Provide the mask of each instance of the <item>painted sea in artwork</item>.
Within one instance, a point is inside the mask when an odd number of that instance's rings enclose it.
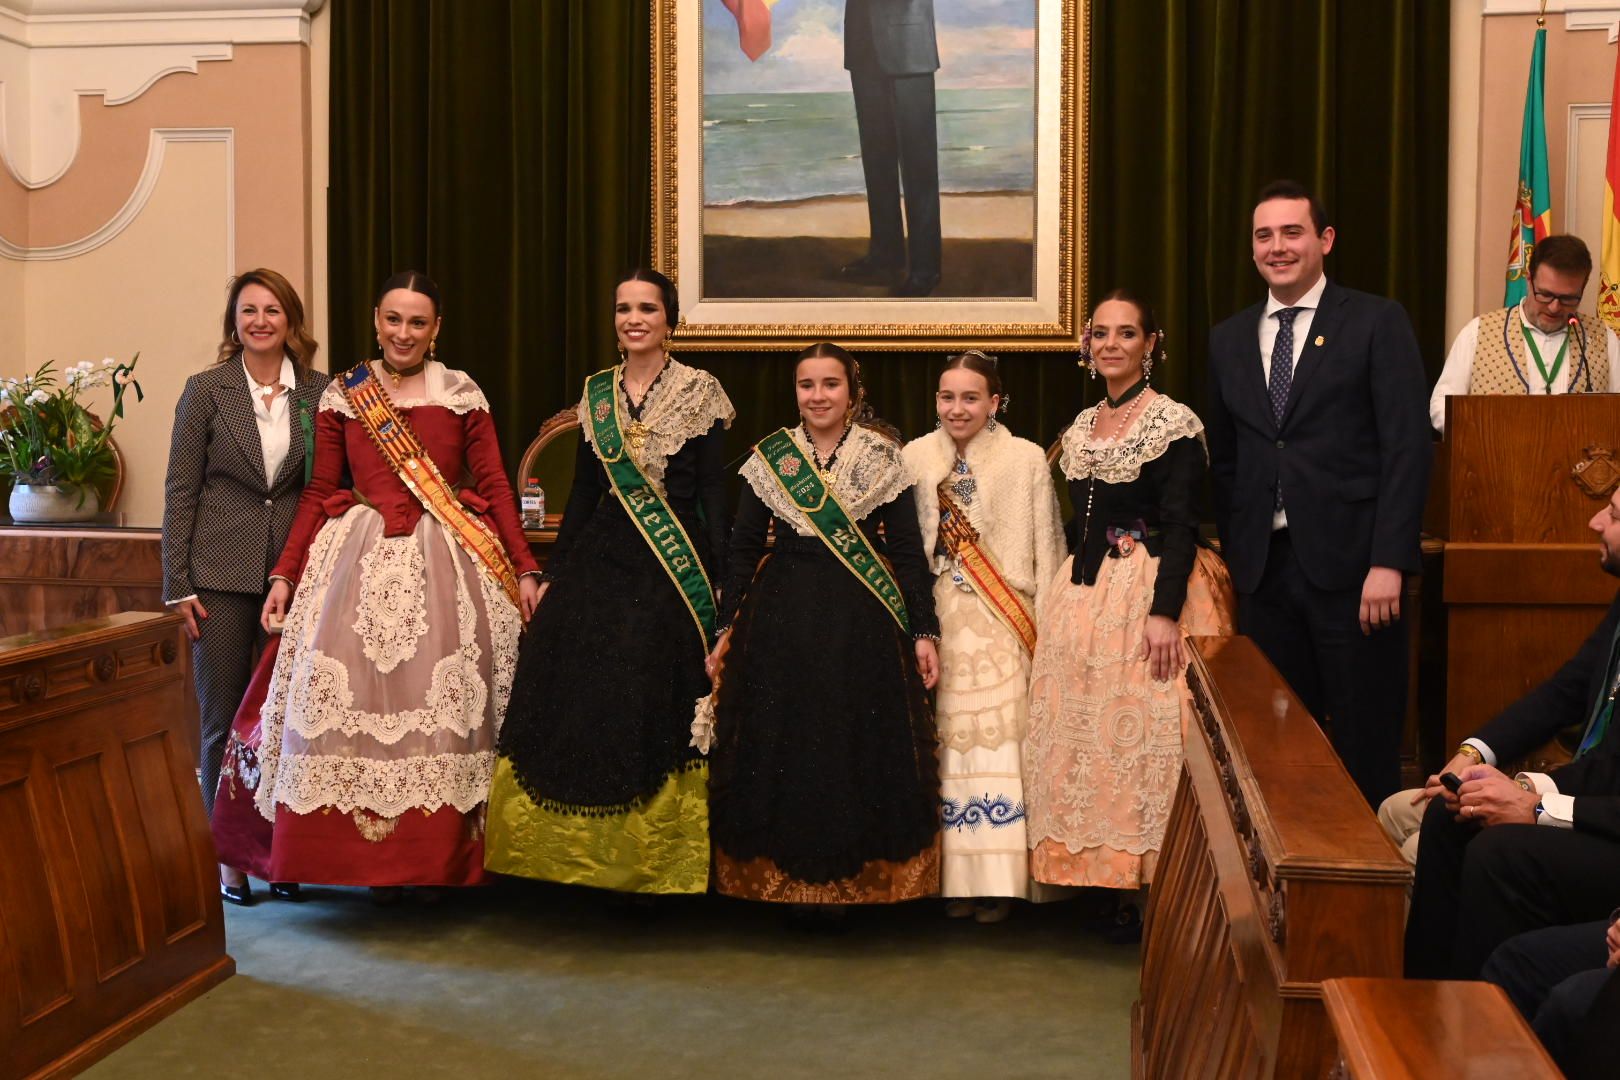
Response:
[[[829,195],[865,195],[852,94],[846,92],[715,94],[704,97],[704,203],[711,206],[800,200]],[[1034,90],[1032,88],[942,89],[936,93],[941,193],[1026,192],[1034,190]]]

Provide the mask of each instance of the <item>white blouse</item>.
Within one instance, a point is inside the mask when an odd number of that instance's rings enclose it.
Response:
[[[267,401],[265,391],[252,377],[243,360],[243,373],[247,382],[261,443],[267,485],[272,485],[289,451],[291,432],[289,413],[291,393],[296,385],[295,369],[290,359],[284,357],[277,382],[279,389],[275,396]]]

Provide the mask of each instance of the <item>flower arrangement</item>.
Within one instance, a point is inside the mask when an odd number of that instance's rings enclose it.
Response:
[[[116,467],[114,452],[109,443],[115,422],[123,416],[125,394],[133,387],[138,402],[145,397],[138,382],[133,379],[139,353],[126,365],[108,357],[100,362],[84,361],[62,370],[60,380],[50,361],[29,376],[0,379],[0,480],[33,487],[53,486],[77,491],[81,507],[88,491],[96,491],[113,479]],[[102,387],[112,388],[112,407],[106,422],[98,421],[79,401],[80,395]]]

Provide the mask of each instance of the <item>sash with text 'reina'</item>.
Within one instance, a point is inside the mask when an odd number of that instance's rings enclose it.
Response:
[[[585,383],[585,398],[597,456],[602,461],[615,494],[677,588],[701,636],[705,653],[709,652],[714,636],[716,609],[712,585],[684,527],[626,449],[619,414],[617,391],[618,368],[610,368],[591,375]]]

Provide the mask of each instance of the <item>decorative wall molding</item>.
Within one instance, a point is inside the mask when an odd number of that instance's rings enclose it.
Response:
[[[18,261],[49,261],[75,258],[101,247],[115,238],[137,219],[156,189],[161,176],[167,146],[173,143],[217,142],[226,146],[225,199],[226,278],[235,272],[235,223],[234,128],[158,128],[151,131],[147,158],[141,174],[128,200],[109,221],[81,239],[53,246],[32,248],[20,246],[0,237],[0,256]]]
[[[1579,181],[1584,178],[1581,153],[1582,141],[1582,126],[1586,124],[1600,124],[1604,133],[1608,131],[1611,108],[1609,101],[1586,103],[1571,103],[1568,108],[1568,122],[1566,144],[1565,194],[1561,215],[1565,231],[1580,234],[1587,231],[1586,213],[1591,212],[1601,221],[1602,206],[1588,208],[1582,204],[1579,195]],[[1601,175],[1603,162],[1591,163]]]
[[[1620,39],[1620,5],[1611,0],[1550,0],[1545,7],[1548,15],[1560,14],[1564,16],[1564,29],[1568,31],[1605,30],[1608,42],[1613,43]],[[1540,0],[1484,0],[1484,16],[1537,14],[1540,9]]]
[[[321,7],[325,0],[0,0],[0,38],[31,48],[96,47],[138,45],[309,43],[309,16]]]
[[[112,48],[84,48],[0,49],[0,156],[13,176],[27,188],[41,188],[56,182],[68,171],[77,155],[80,141],[79,97],[101,96],[109,107],[132,102],[167,74],[196,73],[201,62],[231,60],[232,45],[219,43],[147,45]],[[20,78],[11,70],[25,64]]]

